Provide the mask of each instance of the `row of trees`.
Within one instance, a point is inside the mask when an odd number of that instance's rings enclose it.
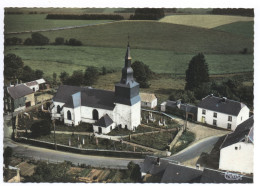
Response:
[[[46,19],[59,19],[76,20],[123,20],[124,18],[124,17],[120,15],[108,14],[84,14],[80,15],[70,14],[48,14],[46,17]]]
[[[29,45],[39,46],[46,45],[50,44],[50,42],[49,38],[45,36],[40,33],[32,33],[30,38],[25,39],[24,43],[21,38],[14,37],[10,38],[6,38],[4,44],[5,46],[12,45],[22,45],[20,44]],[[81,46],[82,44],[82,42],[81,41],[74,38],[70,38],[69,40],[66,40],[62,37],[57,37],[55,40],[55,42],[51,44],[58,45],[64,45],[77,46]]]
[[[135,11],[134,15],[131,15],[130,18],[132,20],[157,20],[163,18],[165,16],[164,11],[164,9],[162,8],[137,8]]]
[[[17,56],[14,54],[8,54],[4,56],[4,76],[6,80],[13,81],[15,82],[18,79],[26,82],[42,78],[44,73],[43,72],[43,71],[38,69],[34,70],[33,70],[28,66],[24,66],[24,64],[22,60],[19,56]]]
[[[233,15],[248,16],[253,17],[254,15],[254,9],[237,8],[215,8],[212,10],[212,14],[227,15]]]

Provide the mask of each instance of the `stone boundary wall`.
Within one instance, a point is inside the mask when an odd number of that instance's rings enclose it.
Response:
[[[91,149],[82,149],[74,147],[67,146],[65,145],[57,144],[57,150],[61,151],[77,153],[89,155],[107,156],[118,157],[137,158],[145,158],[146,155],[153,155],[153,153],[147,152],[140,152],[122,151],[105,150]],[[55,144],[53,143],[30,139],[23,137],[21,137],[14,140],[17,142],[24,143],[33,145],[38,147],[42,147],[50,149],[55,149]]]
[[[184,131],[184,127],[181,127],[179,131],[173,140],[168,146],[168,149],[171,150],[177,142],[182,135],[182,134]]]

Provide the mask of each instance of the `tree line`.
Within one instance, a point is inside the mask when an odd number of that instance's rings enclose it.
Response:
[[[50,43],[50,42],[49,38],[40,33],[32,33],[30,38],[26,38],[24,42],[23,41],[21,38],[14,37],[10,38],[6,38],[4,44],[5,46],[14,45],[22,45],[35,46],[39,46],[51,44],[55,45],[63,45],[78,46],[82,46],[82,42],[81,41],[74,38],[70,38],[69,40],[65,40],[63,37],[59,37],[55,38],[55,42],[54,43]]]
[[[236,8],[214,8],[211,13],[213,14],[224,15],[236,15],[245,16],[254,17],[254,9],[237,8]]]

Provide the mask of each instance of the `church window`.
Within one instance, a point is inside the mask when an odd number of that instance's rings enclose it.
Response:
[[[57,113],[60,113],[60,105],[58,105],[57,108]]]
[[[92,113],[93,118],[92,116],[93,120],[98,120],[99,119],[99,115],[97,110],[95,108]]]
[[[71,120],[71,112],[69,111],[67,111],[67,119],[70,120]]]

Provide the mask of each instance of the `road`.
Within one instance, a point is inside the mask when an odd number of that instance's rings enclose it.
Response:
[[[13,148],[13,151],[14,155],[24,157],[32,158],[36,160],[47,160],[50,162],[56,162],[71,161],[74,165],[83,164],[89,165],[95,167],[113,168],[122,169],[126,168],[128,163],[131,161],[135,162],[135,163],[139,164],[144,160],[142,159],[121,158],[109,157],[96,156],[84,155],[78,154],[65,152],[52,150],[43,148],[36,147],[24,144],[17,143],[11,140],[10,138],[12,131],[11,127],[8,127],[5,123],[4,126],[4,147],[9,146]]]
[[[195,144],[174,155],[167,158],[169,159],[177,161],[181,163],[199,156],[204,152],[206,153],[210,152],[213,148],[215,144],[218,140],[221,137],[219,136],[213,136],[199,141]]]

